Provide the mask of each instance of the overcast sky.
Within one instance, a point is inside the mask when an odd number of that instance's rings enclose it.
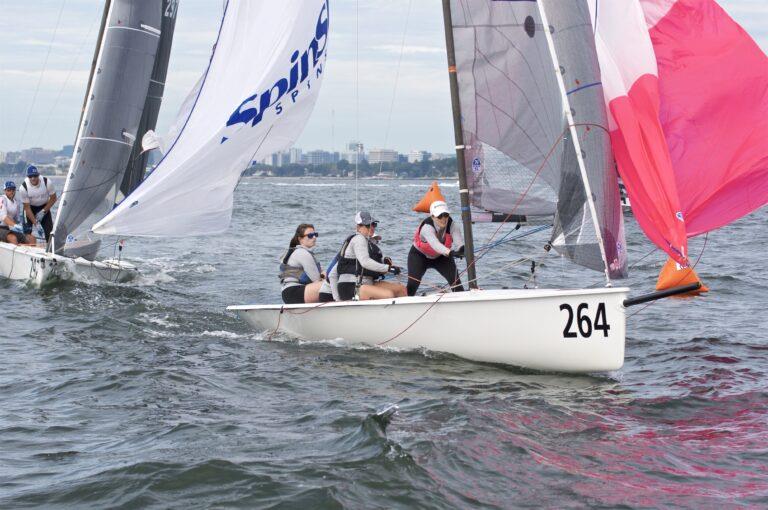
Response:
[[[412,149],[425,149],[434,152],[451,152],[453,144],[440,0],[331,0],[331,29],[327,67],[323,87],[312,118],[296,145],[305,149],[339,149],[358,133],[367,148],[384,147],[406,152]],[[0,0],[0,152],[34,146],[56,148],[73,143],[103,5],[102,0]],[[222,0],[181,0],[165,97],[157,129],[161,134],[170,124],[182,100],[204,69],[219,25]],[[720,4],[755,38],[764,51],[768,51],[768,0],[721,0]],[[359,117],[355,107],[356,19],[359,19]],[[390,124],[388,120],[404,31],[404,51]]]

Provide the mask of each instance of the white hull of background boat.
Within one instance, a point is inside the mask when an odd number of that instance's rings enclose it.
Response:
[[[113,283],[129,281],[137,276],[138,272],[134,265],[124,262],[110,259],[101,261],[90,261],[83,258],[71,258],[48,253],[41,247],[21,246],[0,242],[0,275],[6,278],[14,280],[26,280],[33,285],[40,286],[56,281],[73,280],[96,283],[108,282]]]
[[[487,290],[382,300],[298,305],[248,305],[227,307],[255,328],[262,331],[275,330],[304,340],[336,340],[347,345],[365,345],[409,349],[425,348],[431,351],[450,353],[470,360],[508,364],[538,370],[570,372],[599,372],[619,369],[624,363],[625,331],[625,309],[623,303],[629,288],[603,288],[599,289],[560,290],[547,289]]]

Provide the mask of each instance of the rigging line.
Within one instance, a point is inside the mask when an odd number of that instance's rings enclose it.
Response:
[[[45,133],[46,132],[54,111],[59,104],[64,91],[66,88],[69,82],[73,72],[82,54],[84,47],[89,40],[97,21],[101,18],[101,13],[97,11],[97,16],[92,21],[73,59],[67,75],[60,89],[52,107],[48,111],[48,115],[38,136],[38,140],[42,140]]]
[[[412,322],[408,326],[398,333],[388,339],[376,344],[378,346],[382,346],[396,339],[406,332],[426,315],[447,293],[441,293],[433,303],[431,303],[429,307]]]
[[[66,4],[66,0],[62,0],[54,30],[47,50],[42,69],[39,76],[30,107],[22,132],[19,144],[19,149],[22,149],[24,141],[29,124],[30,119],[34,110],[36,101],[39,91],[47,66],[52,47],[58,31],[64,8]]]
[[[553,226],[551,225],[541,225],[539,226],[510,238],[508,238],[509,235],[515,232],[515,230],[512,230],[504,235],[501,239],[492,243],[481,246],[476,249],[476,252],[492,249],[500,245],[515,241],[550,228]]]
[[[497,274],[505,271],[510,268],[530,261],[537,260],[529,257],[524,257],[515,260],[506,264],[495,270],[483,274],[483,277],[486,278],[491,275]]]
[[[651,255],[657,252],[659,249],[658,247],[654,247],[647,253],[642,257],[636,261],[632,264],[628,266],[627,271],[628,273],[639,265],[643,261]],[[595,288],[602,285],[603,279],[599,280],[585,288]]]
[[[359,0],[356,0],[355,5],[355,120],[356,124],[355,133],[355,170],[355,212],[359,211],[358,169],[359,170],[360,151],[359,128],[360,109],[359,108]]]
[[[709,232],[707,232],[705,236],[703,245],[701,250],[695,262],[691,267],[691,271],[693,271],[700,261],[702,257],[707,245]],[[661,301],[657,299],[658,300],[651,301],[644,306],[633,313],[627,316],[627,319],[632,317],[643,311],[655,303]],[[678,281],[672,287],[679,285],[688,274],[682,275]]]
[[[412,4],[412,0],[409,0],[403,32],[401,40],[401,46],[395,76],[392,96],[387,119],[384,141],[384,149],[388,148],[388,142],[391,126],[391,122],[396,96],[404,51],[406,37],[408,30],[409,23]],[[382,172],[383,162],[383,157],[380,161],[379,172],[380,174]]]
[[[494,239],[501,229],[509,220],[513,215],[531,188],[557,147],[563,140],[570,127],[567,126],[562,132],[548,152],[537,170],[528,186],[521,195],[511,210],[490,237],[486,244],[488,244]],[[485,252],[475,257],[472,263],[467,265],[465,269],[457,274],[457,280],[460,280],[461,276],[468,271],[471,266],[476,265],[479,260],[489,253],[489,251],[485,251]],[[454,281],[452,285],[457,284]]]

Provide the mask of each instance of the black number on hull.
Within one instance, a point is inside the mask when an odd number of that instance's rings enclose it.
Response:
[[[605,303],[600,302],[597,307],[597,312],[593,323],[588,313],[588,303],[582,303],[577,306],[576,313],[576,321],[574,321],[574,311],[570,304],[561,304],[559,309],[568,313],[566,324],[563,330],[563,338],[577,338],[579,335],[584,338],[588,338],[592,336],[593,331],[602,331],[604,337],[608,337],[610,325],[608,324]],[[575,322],[577,322],[578,334],[572,330]]]
[[[606,314],[605,304],[601,302],[598,305],[597,312],[594,323],[594,330],[598,331],[602,330],[604,337],[608,337],[610,326],[607,321]]]
[[[560,305],[560,310],[567,310],[568,314],[568,319],[565,327],[563,331],[563,336],[566,338],[577,338],[577,333],[570,331],[573,324],[573,310],[570,305],[566,304]]]

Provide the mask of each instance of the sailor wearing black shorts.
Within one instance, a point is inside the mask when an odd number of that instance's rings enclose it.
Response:
[[[464,289],[460,281],[454,257],[463,257],[463,237],[459,226],[451,219],[446,203],[442,201],[434,201],[430,207],[430,217],[422,221],[414,234],[413,242],[408,257],[408,275],[407,292],[409,296],[414,296],[418,290],[421,280],[428,269],[432,268],[438,271],[446,280],[451,287],[451,291],[463,291]]]
[[[31,164],[27,169],[26,173],[27,177],[22,184],[19,190],[19,197],[23,205],[26,218],[25,225],[40,223],[45,234],[46,241],[48,241],[53,227],[52,215],[50,211],[57,199],[56,192],[52,182],[45,177],[41,178],[37,168]]]
[[[288,251],[281,260],[279,277],[282,287],[282,298],[285,304],[298,304],[318,302],[320,289],[324,276],[321,272],[321,268],[312,251],[319,235],[311,224],[300,224],[291,242]]]

